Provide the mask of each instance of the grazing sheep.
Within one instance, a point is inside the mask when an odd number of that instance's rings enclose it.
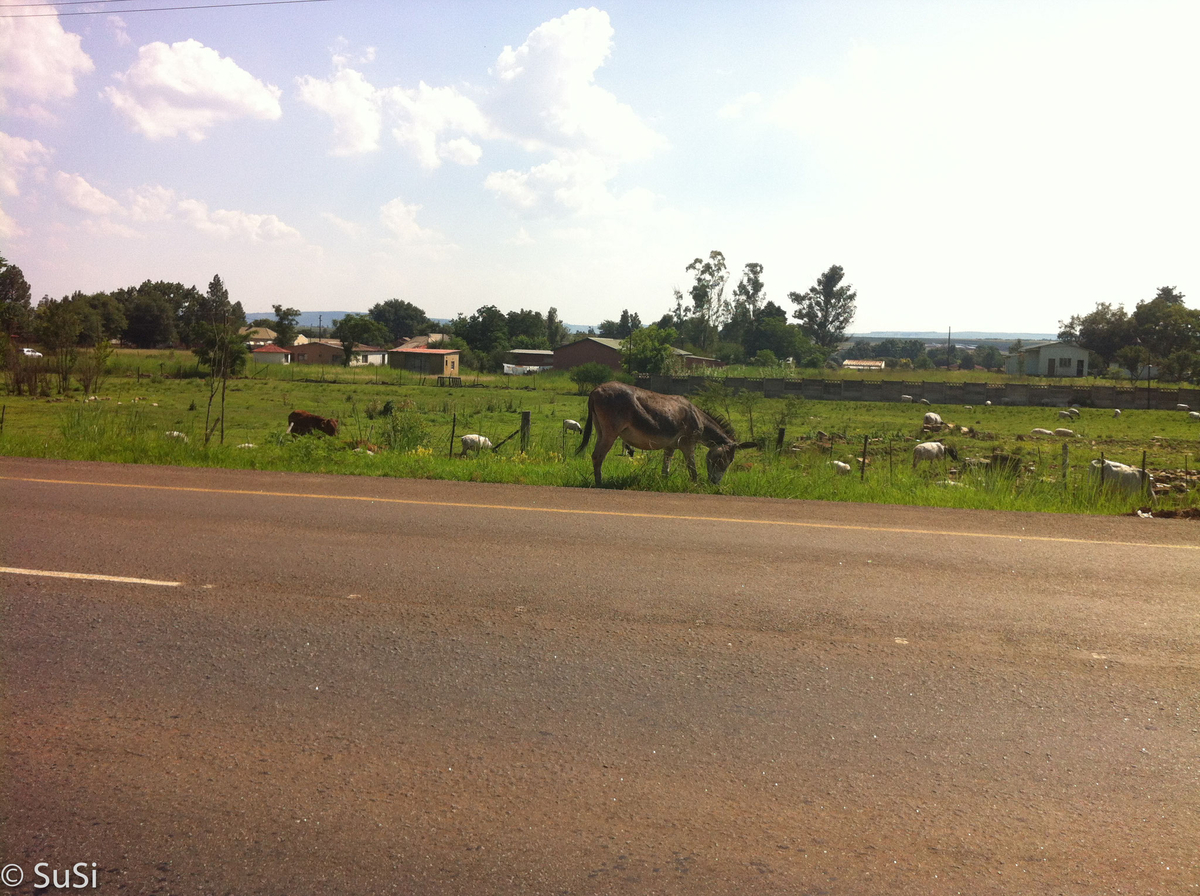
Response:
[[[1139,494],[1143,489],[1152,487],[1154,481],[1152,475],[1139,468],[1109,460],[1092,460],[1091,465],[1091,474],[1101,480],[1104,485],[1124,492],[1131,496]]]
[[[256,444],[247,442],[234,446],[238,449],[252,449],[256,448]]]
[[[1176,406],[1176,409],[1182,411],[1190,411],[1190,406],[1179,402]]]
[[[163,434],[168,438],[174,439],[182,442],[186,444],[190,441],[187,435],[178,431],[168,431]]]
[[[920,462],[925,461],[933,462],[943,460],[947,454],[954,460],[958,460],[957,452],[952,446],[948,446],[941,442],[935,441],[920,443],[913,448],[913,468],[915,469]]]
[[[1200,411],[1189,411],[1188,414],[1189,419],[1200,421]]]
[[[465,456],[469,451],[474,450],[477,454],[484,448],[491,449],[493,446],[489,439],[482,435],[476,434],[466,434],[461,437],[462,449],[460,457]]]
[[[1064,410],[1065,411],[1060,411],[1058,415],[1060,419],[1073,419],[1073,415],[1068,411]]]
[[[1120,417],[1122,413],[1120,409],[1116,408],[1117,409],[1114,409],[1113,417],[1115,418],[1119,418]]]
[[[1051,431],[1043,428],[1035,428],[1031,430],[1031,435],[1046,436],[1051,436],[1055,434]]]
[[[1064,428],[1056,428],[1053,433],[1055,436],[1064,437],[1073,437],[1076,435],[1072,430]]]
[[[964,407],[965,410],[972,411],[973,409],[973,407],[969,405],[965,406]]]
[[[928,400],[923,398],[919,400],[919,403],[923,405],[929,405],[932,403]]]
[[[992,402],[990,400],[986,400],[988,401],[985,401],[985,406],[989,407],[992,406]]]
[[[850,465],[841,461],[832,461],[831,465],[838,474],[849,474],[852,469]]]
[[[564,431],[582,433],[582,426],[578,421],[571,419],[565,419],[563,422]]]
[[[1079,418],[1081,414],[1080,410],[1073,406],[1068,408],[1068,412],[1071,416],[1075,418]]]
[[[933,428],[940,429],[943,425],[943,421],[940,415],[934,412],[927,412],[924,416],[924,420],[923,427],[933,429]]]
[[[900,395],[900,401],[906,403],[910,403],[914,401],[913,396],[905,394]]]

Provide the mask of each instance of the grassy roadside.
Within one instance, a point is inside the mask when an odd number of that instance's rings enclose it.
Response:
[[[224,444],[202,444],[207,390],[204,380],[186,374],[191,361],[178,353],[172,357],[126,359],[104,385],[99,400],[6,398],[0,455],[52,458],[583,487],[592,484],[590,455],[575,456],[579,435],[563,433],[563,419],[584,420],[587,402],[561,374],[443,389],[375,369],[304,371],[300,379],[273,370],[230,382]],[[1079,421],[1059,421],[1056,408],[934,406],[771,399],[745,393],[709,396],[744,436],[761,439],[765,449],[741,452],[720,488],[690,483],[679,455],[669,477],[662,477],[660,452],[624,458],[614,451],[605,462],[606,486],[654,491],[712,493],[910,505],[1107,514],[1126,512],[1147,502],[1101,490],[1086,472],[1090,460],[1101,456],[1138,465],[1145,450],[1149,470],[1169,484],[1157,502],[1164,509],[1200,508],[1200,478],[1195,471],[1200,450],[1200,426],[1177,411],[1127,411],[1118,419],[1106,410],[1084,409]],[[964,464],[912,470],[911,455],[925,410],[935,410],[955,428],[941,437],[957,447],[961,458],[989,456],[994,449],[1020,455],[1024,471],[1018,476],[977,475]],[[532,413],[532,444],[521,454],[517,438],[480,457],[450,457],[451,434],[482,433],[496,443],[518,430],[522,410]],[[340,438],[293,438],[284,435],[287,414],[296,407],[340,419]],[[1075,431],[1071,438],[1030,436],[1030,429],[1064,425]],[[851,475],[838,475],[831,462],[840,460],[854,467]],[[786,428],[784,451],[774,449],[779,427]],[[1062,448],[1069,448],[1064,478]],[[865,472],[860,458],[867,439]]]

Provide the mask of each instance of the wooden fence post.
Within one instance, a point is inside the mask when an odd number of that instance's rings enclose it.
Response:
[[[860,483],[865,481],[865,467],[867,460],[867,453],[869,437],[865,434],[861,460]]]
[[[779,427],[776,442],[776,449],[778,453],[782,451],[786,436],[786,431],[785,427]]]
[[[1064,487],[1066,487],[1069,468],[1069,449],[1068,445],[1065,441],[1062,446],[1062,476]]]
[[[449,449],[449,458],[453,458],[456,432],[456,412],[454,412],[452,418],[452,431]]]
[[[525,453],[529,446],[531,430],[531,411],[521,411],[521,452]]]

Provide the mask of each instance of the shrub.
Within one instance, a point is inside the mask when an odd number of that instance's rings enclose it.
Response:
[[[622,379],[607,366],[599,362],[591,362],[572,368],[569,372],[569,377],[577,386],[580,394],[584,394],[605,382]]]

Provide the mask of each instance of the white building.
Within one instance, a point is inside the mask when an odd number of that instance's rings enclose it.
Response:
[[[1088,373],[1088,351],[1076,345],[1062,342],[1050,342],[1026,345],[1018,352],[1010,354],[1006,361],[1005,371],[1012,375],[1021,375],[1055,377],[1086,377]]]

